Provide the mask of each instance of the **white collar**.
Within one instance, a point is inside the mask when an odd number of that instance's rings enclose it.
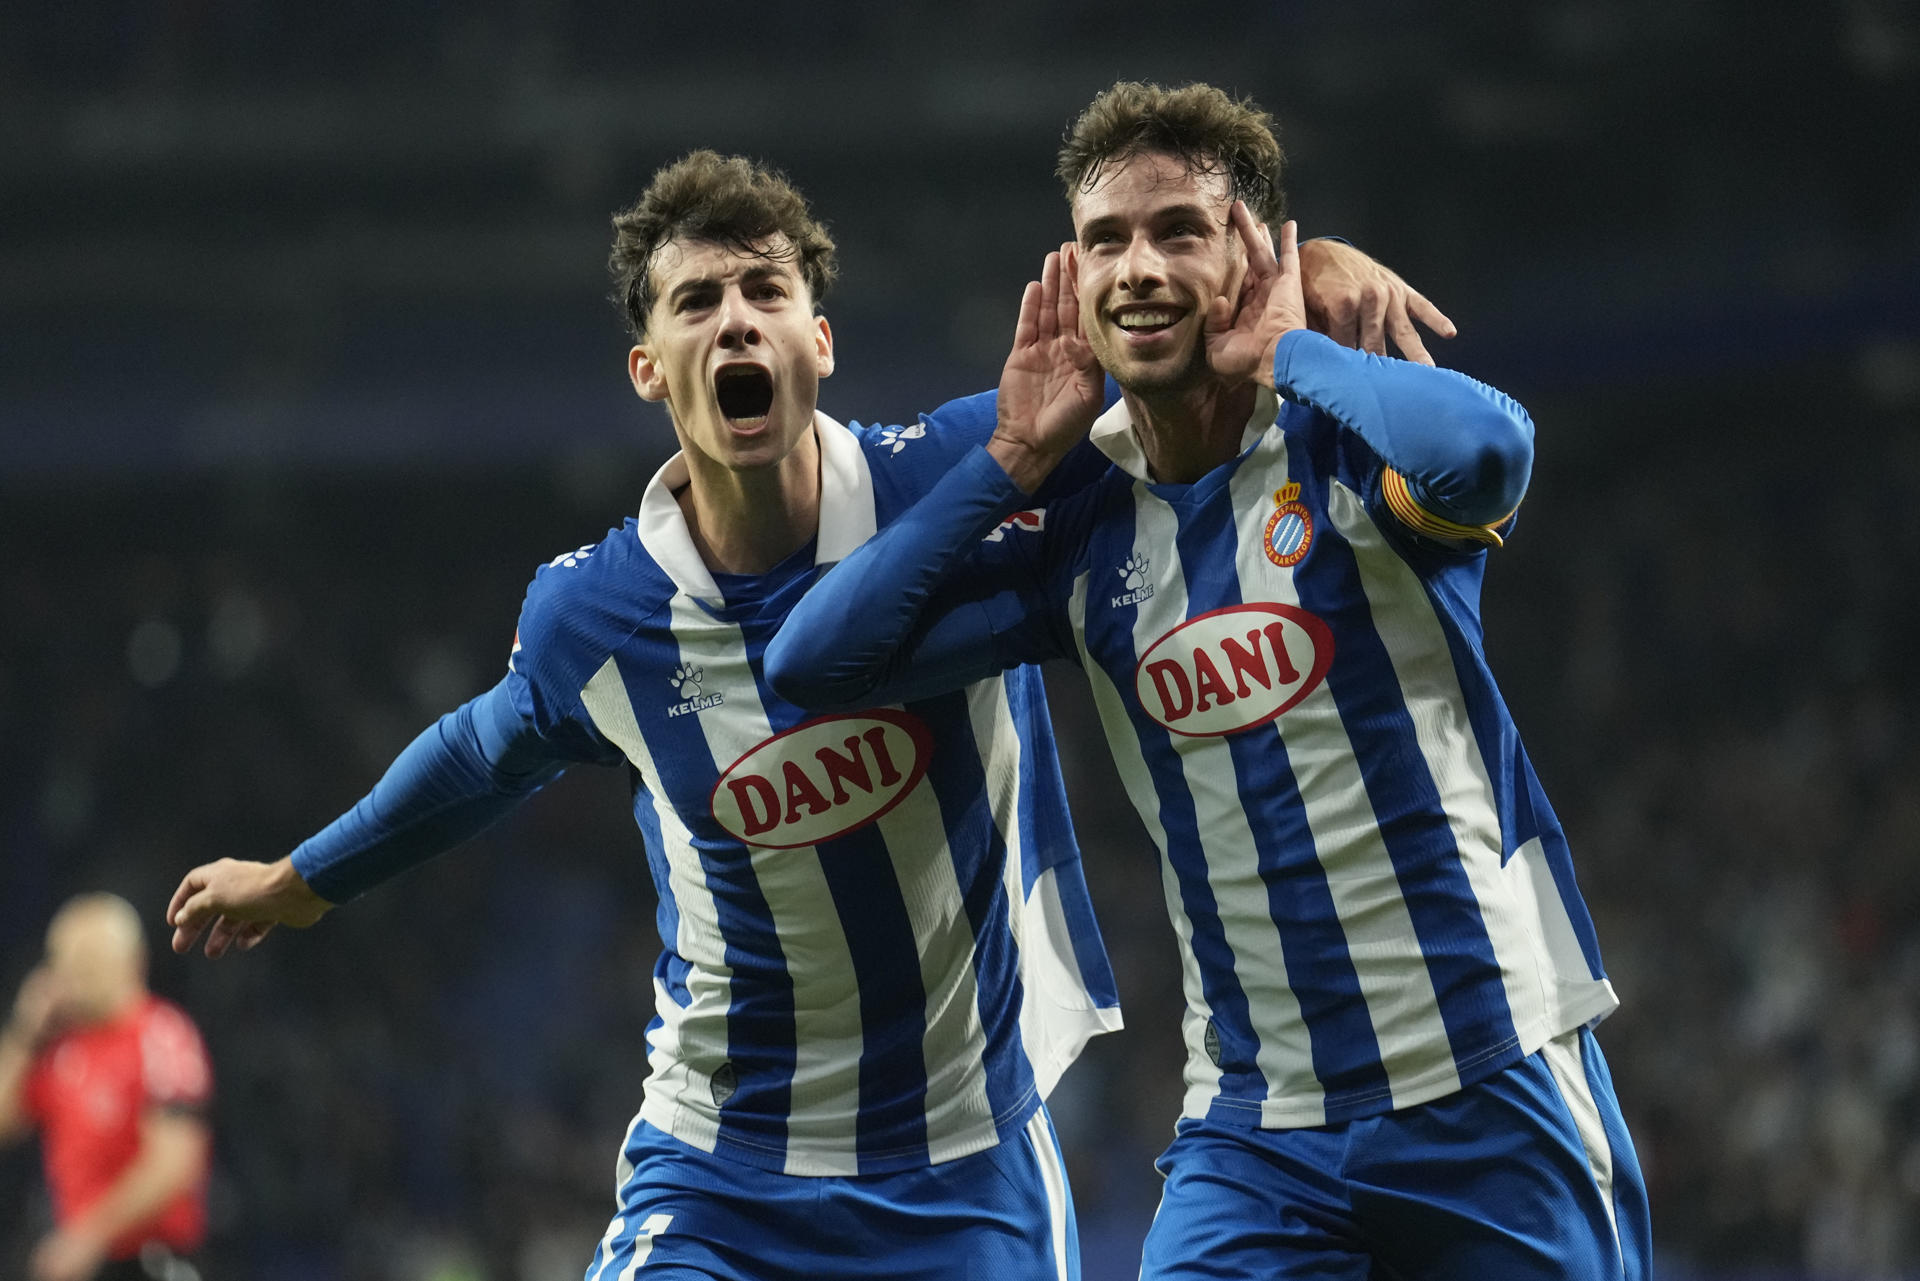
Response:
[[[1089,438],[1096,447],[1123,471],[1143,481],[1153,481],[1144,450],[1134,426],[1127,403],[1124,396],[1101,414],[1090,430]],[[1276,423],[1281,402],[1273,390],[1260,385],[1257,389],[1254,407],[1241,439],[1240,452],[1245,452]]]
[[[820,446],[821,487],[815,563],[822,566],[837,563],[875,533],[876,523],[872,478],[857,437],[845,426],[816,409],[815,430]],[[638,536],[644,548],[683,594],[719,605],[723,600],[710,572],[696,550],[675,493],[689,483],[690,473],[683,453],[676,453],[662,465],[646,487],[637,517]]]

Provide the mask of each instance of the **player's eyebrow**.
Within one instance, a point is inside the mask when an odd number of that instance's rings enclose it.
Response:
[[[710,290],[717,290],[722,286],[726,273],[713,273],[688,278],[673,286],[666,296],[669,304],[677,304],[689,295]],[[791,274],[780,264],[761,263],[747,268],[740,273],[740,282],[743,289],[770,279],[787,280]]]
[[[1145,220],[1156,225],[1174,221],[1187,220],[1208,227],[1226,225],[1226,220],[1215,216],[1207,207],[1194,202],[1183,202],[1154,209]],[[1087,244],[1093,236],[1119,229],[1125,224],[1125,219],[1118,214],[1102,216],[1089,221],[1080,231],[1080,241]]]

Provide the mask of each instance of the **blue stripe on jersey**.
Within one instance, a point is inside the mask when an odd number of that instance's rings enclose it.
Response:
[[[948,835],[948,845],[974,942],[973,960],[980,1017],[989,1036],[998,1027],[1008,1039],[1015,1033],[1024,996],[1017,949],[1007,923],[1016,907],[1008,902],[1001,870],[1006,856],[1005,838],[992,819],[985,778],[971,726],[967,692],[961,691],[909,704],[934,735],[933,753],[945,766],[928,774]],[[988,1101],[996,1126],[1025,1119],[1037,1092],[1027,1056],[1005,1053],[1002,1039],[989,1042],[982,1057]]]
[[[859,1070],[860,1109],[855,1143],[863,1174],[871,1163],[911,1155],[919,1165],[929,1161],[925,1115],[927,1081],[923,1047],[926,1030],[926,1000],[909,913],[880,828],[871,825],[816,847],[825,879],[844,930],[859,993],[863,1041]],[[804,849],[789,852],[798,857],[813,856]]]
[[[1084,881],[1076,839],[1066,821],[1067,806],[1038,804],[1026,800],[1020,805],[1022,893],[1029,893],[1043,872],[1053,867],[1082,983],[1097,1006],[1118,1006],[1118,993]],[[1025,666],[1007,671],[1003,677],[1004,691],[1020,746],[1019,794],[1023,799],[1064,793],[1050,717],[1045,713],[1043,677],[1037,667]]]
[[[633,768],[629,766],[632,796],[632,812],[641,833],[651,876],[658,892],[656,926],[664,946],[654,971],[674,1001],[684,1007],[692,999],[685,979],[692,966],[675,950],[680,924],[679,906],[671,888],[663,836],[651,796]]]
[[[786,851],[792,857],[817,857],[845,937],[860,1000],[863,1044],[859,1070],[859,1113],[856,1123],[856,1152],[864,1173],[870,1161],[895,1161],[908,1154],[919,1164],[929,1160],[925,1107],[927,1079],[923,1048],[926,1029],[926,997],[909,913],[888,848],[877,825],[870,825],[814,847]],[[783,733],[809,719],[809,714],[780,700],[765,680],[764,653],[777,627],[777,617],[772,624],[757,619],[742,625],[742,635],[755,686],[773,734]]]
[[[1596,931],[1576,882],[1571,856],[1563,832],[1521,744],[1511,716],[1478,647],[1480,628],[1473,608],[1485,559],[1483,555],[1445,568],[1423,581],[1451,653],[1478,749],[1488,769],[1502,831],[1506,834],[1503,862],[1520,846],[1538,837],[1561,900],[1571,922],[1592,979],[1604,975]],[[1501,761],[1512,761],[1512,774],[1497,765]]]
[[[796,1042],[793,983],[771,914],[746,851],[707,816],[684,815],[713,898],[729,967],[752,978],[730,985],[731,1001],[727,1018],[728,1053],[737,1077],[736,1091],[720,1105],[719,1137],[761,1152],[785,1150]],[[705,793],[711,788],[712,754],[698,716],[667,717],[665,702],[642,695],[624,662],[619,672],[667,796]],[[704,1072],[719,1065],[696,1064]]]
[[[1209,876],[1194,803],[1185,783],[1181,759],[1167,731],[1148,717],[1137,698],[1125,697],[1124,702],[1154,784],[1160,825],[1165,835],[1166,852],[1191,929],[1190,945],[1198,966],[1202,990],[1220,1040],[1221,1097],[1264,1097],[1265,1083],[1253,1067],[1256,1051],[1248,1002],[1234,972],[1233,952],[1227,943]],[[1096,587],[1088,588],[1084,637],[1089,653],[1105,656],[1134,654],[1135,603],[1097,609]],[[1131,523],[1111,522],[1096,526],[1092,565],[1121,564],[1131,553],[1135,535]],[[1123,671],[1128,665],[1102,661],[1109,671]],[[1228,1071],[1226,1064],[1245,1065]]]
[[[1327,1122],[1340,1121],[1391,1094],[1390,1087],[1358,977],[1341,930],[1326,872],[1314,854],[1314,843],[1290,759],[1276,722],[1226,739],[1273,920],[1288,923],[1278,931],[1289,977],[1309,1033],[1313,1069],[1326,1095]],[[1230,564],[1237,537],[1231,504],[1214,502],[1182,521],[1176,541],[1189,590],[1188,617],[1244,602],[1237,575],[1210,571],[1224,556]]]
[[[1417,936],[1456,1064],[1462,1073],[1518,1039],[1484,919],[1425,759],[1408,746],[1418,740],[1395,669],[1377,630],[1369,623],[1370,609],[1352,549],[1330,520],[1313,554],[1321,559],[1316,573],[1295,575],[1302,606],[1326,621],[1340,638],[1326,681],[1354,751],[1383,844],[1394,867],[1402,897]],[[1328,510],[1329,467],[1317,475],[1319,510]]]

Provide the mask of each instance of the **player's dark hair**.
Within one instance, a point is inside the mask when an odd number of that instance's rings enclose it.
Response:
[[[1281,183],[1284,159],[1273,118],[1249,99],[1236,99],[1214,86],[1198,83],[1170,89],[1151,83],[1120,81],[1098,95],[1066,131],[1057,170],[1071,205],[1078,196],[1093,189],[1105,165],[1151,151],[1181,159],[1190,175],[1227,175],[1233,197],[1243,200],[1257,220],[1270,224],[1285,218],[1285,194]]]
[[[677,237],[720,244],[739,254],[797,263],[816,310],[837,275],[836,249],[824,226],[814,218],[805,199],[779,171],[739,156],[722,156],[710,150],[698,150],[658,170],[637,202],[613,216],[614,240],[608,267],[614,282],[612,301],[621,310],[636,341],[643,340],[655,294],[651,266],[658,248]],[[769,251],[764,242],[777,234],[785,235],[786,246]]]

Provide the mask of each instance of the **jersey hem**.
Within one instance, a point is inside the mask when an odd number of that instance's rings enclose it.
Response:
[[[1449,1061],[1420,1075],[1397,1091],[1370,1090],[1363,1093],[1308,1099],[1293,1097],[1254,1099],[1214,1096],[1202,1108],[1191,1102],[1182,1110],[1182,1119],[1204,1120],[1250,1129],[1274,1130],[1317,1127],[1329,1123],[1329,1113],[1336,1114],[1337,1123],[1360,1120],[1439,1099],[1465,1089],[1527,1057],[1557,1037],[1595,1025],[1618,1007],[1619,1001],[1609,982],[1600,978],[1579,1000],[1569,1001],[1552,1016],[1543,1017],[1495,1045],[1477,1052],[1463,1062]]]
[[[849,1177],[857,1175],[892,1173],[941,1165],[997,1147],[1020,1134],[1042,1104],[1038,1085],[1030,1085],[1018,1099],[975,1136],[942,1143],[938,1159],[928,1155],[931,1144],[924,1142],[907,1147],[885,1149],[877,1153],[801,1144],[776,1147],[714,1132],[717,1121],[673,1100],[644,1099],[639,1119],[695,1149],[762,1170],[799,1177]],[[711,1142],[703,1142],[697,1135],[712,1135]]]

